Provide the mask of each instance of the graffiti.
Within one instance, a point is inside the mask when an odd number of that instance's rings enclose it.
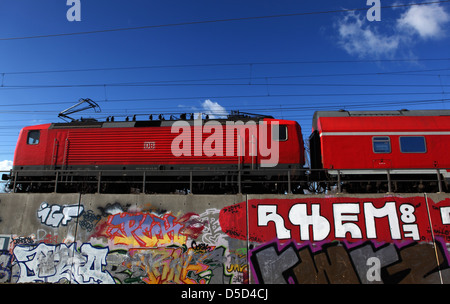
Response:
[[[207,210],[199,215],[200,218],[204,224],[204,228],[202,232],[202,242],[210,244],[224,244],[224,239],[228,236],[223,233],[219,222],[218,215],[220,214],[220,210],[213,208]]]
[[[107,216],[116,214],[124,212],[127,212],[129,207],[130,207],[130,204],[125,205],[127,206],[123,206],[119,203],[117,202],[113,204],[109,203],[104,207],[98,207],[98,208],[102,214],[103,217],[107,217]]]
[[[41,242],[49,244],[54,244],[58,243],[58,236],[57,232],[47,232],[46,230],[42,229],[38,229],[37,232],[36,242],[39,243]]]
[[[145,270],[146,276],[142,278],[142,281],[149,284],[176,283],[205,283],[209,281],[211,277],[211,273],[208,271],[208,266],[201,263],[193,263],[192,261],[193,255],[185,254],[182,248],[158,248],[150,251],[146,250],[143,252],[139,249],[130,251],[131,257],[135,260],[134,264],[139,266]]]
[[[11,278],[12,260],[12,256],[9,251],[1,250],[0,253],[0,283],[7,283],[11,282]]]
[[[79,226],[89,232],[91,232],[99,221],[101,220],[101,216],[99,215],[95,215],[93,211],[92,210],[88,210],[82,214],[82,218],[79,223]]]
[[[143,212],[131,213],[126,212],[108,216],[106,224],[96,236],[105,236],[114,241],[114,245],[124,245],[134,247],[154,247],[173,244],[180,245],[185,244],[188,236],[192,236],[196,238],[203,228],[196,219],[196,214],[188,214],[178,219],[169,213],[166,214],[161,217],[151,213]]]
[[[8,250],[10,244],[11,236],[7,235],[0,235],[0,251],[3,250],[5,251]]]
[[[41,282],[55,283],[68,282],[82,284],[102,283],[111,284],[115,282],[109,273],[103,270],[106,264],[106,258],[109,248],[97,248],[85,243],[77,250],[76,242],[68,246],[66,244],[50,245],[42,243],[34,246],[16,246],[13,251],[14,257],[20,268],[18,283]]]
[[[317,198],[290,200],[249,200],[249,239],[256,242],[263,243],[276,238],[280,240],[315,241],[314,242],[338,240],[358,241],[363,240],[393,241],[398,240],[431,241],[431,235],[427,232],[430,228],[427,214],[425,198],[421,197],[411,198],[378,198],[365,201],[355,198],[338,198],[324,199]],[[240,204],[225,208],[221,211],[220,222],[223,230],[231,237],[241,239],[247,235],[245,220],[246,205]]]
[[[251,283],[282,284],[345,283],[349,284],[450,283],[450,197],[434,194],[410,197],[374,195],[370,197],[344,196],[247,196],[246,200],[228,206],[223,202],[213,202],[187,209],[194,197],[183,203],[187,196],[171,197],[169,203],[155,201],[155,196],[111,197],[110,203],[100,203],[90,196],[85,202],[80,195],[80,204],[49,204],[40,195],[30,209],[37,218],[18,230],[16,224],[9,218],[0,223],[0,283],[41,283],[174,284],[247,284]],[[436,203],[429,198],[445,198]],[[185,206],[172,209],[167,206]],[[235,202],[238,197],[226,201]]]
[[[31,235],[26,237],[14,235],[12,235],[11,238],[12,247],[13,246],[27,244],[31,244],[35,243],[35,235]]]
[[[248,269],[247,256],[247,248],[240,248],[231,252],[230,253],[230,257],[231,259],[230,264],[227,268],[227,271],[231,273],[232,272],[246,273]]]
[[[126,258],[120,256],[117,260],[124,259],[122,263],[118,262],[125,268],[120,268],[123,283],[134,283],[141,282],[150,284],[229,284],[231,279],[231,275],[224,274],[225,252],[225,248],[221,247],[216,247],[212,251],[204,252],[199,252],[190,248],[175,246],[170,247],[150,248],[140,248],[130,249]]]
[[[450,270],[445,248],[440,243],[436,243],[436,251],[433,244],[412,242],[406,245],[401,246],[394,244],[384,244],[378,247],[371,240],[358,245],[343,244],[339,242],[325,243],[318,249],[310,244],[299,247],[292,242],[282,248],[278,242],[269,243],[252,251],[250,258],[253,270],[259,283],[277,284],[294,283],[301,284],[326,283],[367,284],[371,283],[386,284],[402,283],[411,284],[424,284],[439,283],[450,280]]]
[[[38,218],[40,218],[42,224],[53,227],[58,227],[61,225],[66,226],[68,222],[74,218],[79,216],[83,211],[84,207],[81,205],[68,205],[62,206],[54,204],[54,205],[49,206],[47,202],[43,202],[40,207],[37,213]]]
[[[210,252],[214,250],[214,247],[212,246],[210,246],[204,243],[201,243],[197,244],[197,243],[194,239],[191,244],[191,249],[195,251],[193,252],[200,253]]]

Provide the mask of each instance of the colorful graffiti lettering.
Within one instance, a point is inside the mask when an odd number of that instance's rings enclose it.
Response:
[[[249,228],[249,240],[254,242],[263,243],[276,238],[280,240],[312,241],[317,242],[338,240],[357,241],[366,240],[391,241],[400,240],[431,241],[430,226],[427,211],[427,202],[424,197],[412,197],[410,198],[378,198],[362,200],[358,198],[337,198],[327,199],[321,198],[270,200],[249,200],[247,209],[245,202],[225,208],[221,211],[220,222],[223,231],[233,238],[243,239],[247,237],[246,223],[247,219],[246,210],[249,210],[248,220]],[[449,211],[445,209],[446,215]]]
[[[282,284],[343,283],[351,284],[434,283],[450,283],[450,198],[446,195],[423,195],[409,197],[373,195],[369,197],[343,196],[248,196],[244,201],[232,202],[243,197],[227,198],[231,205],[220,202],[214,205],[206,200],[204,205],[196,204],[194,210],[199,213],[184,213],[155,201],[154,196],[110,197],[114,203],[99,204],[94,196],[84,201],[82,194],[77,200],[81,203],[67,205],[43,203],[40,197],[34,204],[38,220],[16,232],[13,222],[4,225],[0,241],[0,282],[13,283],[41,282],[45,283],[168,284],[245,284],[249,283]],[[189,202],[179,206],[188,206],[195,197],[188,196]],[[187,197],[181,196],[171,199],[183,201]],[[443,198],[435,203],[430,197]],[[143,201],[152,198],[152,204]]]
[[[124,245],[134,247],[154,247],[173,244],[178,245],[182,245],[186,243],[187,237],[193,235],[194,237],[202,232],[203,226],[197,221],[191,219],[197,215],[193,214],[188,214],[178,219],[169,212],[161,217],[151,213],[143,212],[131,213],[125,212],[108,216],[107,222],[102,232],[96,235],[105,236],[114,241],[114,245]]]
[[[370,283],[385,284],[403,283],[410,284],[425,284],[449,282],[450,278],[449,260],[445,249],[439,241],[435,244],[411,242],[402,245],[385,243],[381,245],[368,241],[363,243],[355,245],[336,242],[326,243],[321,246],[314,246],[310,244],[298,247],[293,242],[281,247],[278,242],[272,242],[259,247],[251,252],[250,258],[253,270],[259,283],[284,284],[288,283],[309,284],[343,283],[350,284]]]
[[[42,243],[35,246],[16,246],[13,251],[14,257],[20,268],[20,273],[18,283],[40,282],[55,283],[66,281],[80,284],[103,283],[110,284],[114,282],[110,274],[102,269],[106,264],[106,258],[109,248],[97,248],[93,247],[89,244],[84,244],[80,246],[79,250],[76,250],[76,243],[72,243],[69,247],[66,244],[50,245]]]
[[[232,275],[224,273],[226,258],[225,253],[226,249],[222,247],[217,247],[208,252],[198,252],[191,248],[174,246],[169,247],[151,248],[137,248],[131,249],[126,252],[117,251],[112,253],[107,257],[111,268],[112,265],[117,280],[123,283],[171,284],[229,284],[231,279]]]

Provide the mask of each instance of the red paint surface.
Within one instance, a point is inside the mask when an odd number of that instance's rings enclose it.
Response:
[[[429,199],[427,209],[427,201],[423,196],[406,198],[396,197],[374,198],[352,198],[346,197],[334,198],[278,199],[254,199],[248,201],[248,205],[244,202],[223,208],[220,213],[220,223],[223,231],[232,238],[247,240],[247,233],[249,241],[261,243],[271,241],[278,238],[274,221],[268,221],[266,225],[258,225],[258,218],[265,215],[257,212],[260,206],[276,206],[276,213],[284,222],[284,226],[289,232],[291,237],[287,239],[280,239],[281,244],[293,240],[299,242],[308,240],[301,239],[300,226],[292,222],[300,220],[291,214],[296,205],[306,205],[308,214],[311,215],[312,205],[320,205],[320,215],[322,222],[325,218],[329,224],[328,234],[322,241],[344,240],[352,242],[369,240],[383,242],[408,241],[424,241],[429,242],[433,239],[430,228],[430,218],[433,225],[434,236],[450,243],[450,234],[449,225],[442,222],[441,210],[448,213],[450,209],[450,199],[436,203]],[[383,208],[388,202],[391,208],[389,215],[396,221],[390,222],[389,216],[374,218],[376,237],[371,236],[366,221],[364,203],[368,203],[377,210],[389,210]],[[345,214],[355,217],[350,220],[337,220],[333,211],[336,206],[344,204],[357,204],[360,212]],[[355,238],[347,232],[344,237],[336,237],[336,225],[348,223],[355,224],[361,233],[361,237]],[[397,229],[401,238],[393,238],[391,228]],[[309,232],[309,241],[314,241],[314,232],[310,225]],[[411,228],[418,230],[415,238],[411,234]],[[247,208],[248,210],[248,222],[247,219]],[[372,216],[368,215],[369,221]],[[406,212],[406,208],[410,209]]]
[[[450,134],[438,132],[450,132],[450,120],[448,116],[366,116],[364,117],[319,117],[318,122],[318,130],[321,135],[321,144],[323,168],[332,169],[361,169],[384,168],[439,168],[448,169],[450,165],[450,159],[447,154],[450,149]],[[425,136],[427,153],[400,153],[399,136]],[[391,153],[373,153],[372,138],[375,136],[390,136]],[[365,135],[349,135],[355,132],[365,132]],[[402,135],[397,134],[402,131]]]
[[[241,162],[252,163],[252,153],[257,154],[256,163],[269,158],[261,154],[259,143],[264,139],[256,127],[256,138],[250,138],[249,131],[243,126],[236,126],[237,130],[231,139],[227,138],[226,124],[221,125],[223,141],[206,144],[208,140],[212,142],[212,135],[221,132],[216,130],[207,133],[194,126],[190,127],[190,138],[181,130],[172,134],[170,126],[160,127],[91,128],[49,129],[50,124],[26,127],[20,133],[16,148],[13,166],[52,165],[131,165],[149,164],[154,165],[169,164],[235,164],[239,163],[237,154],[242,155]],[[304,164],[304,152],[301,128],[297,122],[287,120],[265,119],[264,123],[268,125],[275,123],[288,126],[288,140],[277,142],[279,146],[278,164]],[[191,156],[174,156],[171,145],[176,138],[190,140],[191,144]],[[204,149],[202,155],[197,155],[196,149],[203,147],[209,147],[216,144],[223,147],[217,149],[222,152],[212,156],[206,154]],[[40,130],[40,143],[35,145],[26,145],[29,130]],[[245,151],[238,152],[238,132],[245,144]],[[267,141],[271,144],[271,131],[268,127]],[[202,142],[198,145],[195,133],[199,133]],[[227,152],[227,145],[234,147],[234,153]],[[148,142],[152,143],[152,149],[145,148]],[[253,152],[251,146],[252,142],[257,150]]]

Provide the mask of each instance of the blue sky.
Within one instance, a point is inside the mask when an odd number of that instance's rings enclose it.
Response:
[[[13,159],[14,149],[20,129],[25,126],[50,122],[61,122],[58,113],[74,104],[81,98],[90,98],[100,105],[102,112],[85,111],[74,116],[104,118],[114,114],[120,121],[125,115],[158,113],[211,112],[237,110],[271,115],[277,118],[297,120],[302,127],[304,136],[309,137],[313,112],[319,110],[449,109],[450,29],[450,2],[422,5],[410,5],[424,2],[381,0],[381,20],[370,22],[366,14],[371,7],[365,0],[321,0],[317,1],[269,0],[164,1],[138,0],[81,0],[81,21],[68,21],[66,14],[70,8],[64,0],[1,0],[0,5],[0,121],[0,161],[4,164]]]

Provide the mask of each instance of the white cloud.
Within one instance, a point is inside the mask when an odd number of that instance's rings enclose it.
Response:
[[[444,31],[443,28],[446,23],[450,21],[450,17],[447,13],[441,6],[437,5],[414,6],[409,8],[397,21],[397,25],[400,29],[407,30],[412,30],[418,33],[420,37],[425,39],[430,38],[438,38],[444,35]]]
[[[7,171],[12,169],[13,161],[9,160],[2,160],[4,161],[0,161],[0,171]]]
[[[380,34],[376,30],[366,26],[367,21],[366,21],[365,16],[361,17],[355,13],[351,13],[338,23],[339,40],[338,43],[342,47],[351,55],[356,55],[359,57],[370,57],[372,56],[379,57],[383,55],[393,55],[399,46],[400,41],[399,37]]]
[[[445,24],[450,21],[450,16],[440,5],[424,5],[420,6],[412,6],[405,12],[396,19],[394,24],[388,21],[372,22],[368,21],[365,14],[360,15],[354,12],[350,12],[342,19],[335,24],[338,32],[338,44],[348,53],[360,57],[373,57],[378,58],[384,56],[390,57],[396,54],[398,50],[405,46],[410,47],[414,43],[420,42],[420,38],[415,40],[417,33],[421,39],[437,39],[445,36]]]
[[[204,113],[204,114],[208,114],[210,118],[216,118],[225,116],[228,114],[225,108],[220,105],[219,103],[211,101],[212,100],[206,99],[202,104],[202,109]]]

